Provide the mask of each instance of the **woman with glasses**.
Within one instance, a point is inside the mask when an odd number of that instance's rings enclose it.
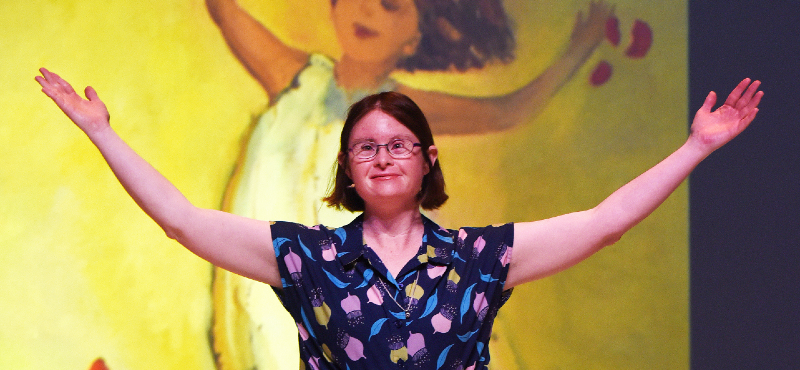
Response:
[[[693,120],[691,136],[673,154],[612,194],[595,208],[538,221],[453,230],[443,229],[421,214],[420,209],[437,209],[447,200],[437,151],[427,121],[417,106],[404,95],[391,92],[368,96],[351,107],[342,130],[334,190],[324,200],[332,206],[362,213],[349,224],[336,229],[285,222],[265,222],[192,206],[179,191],[121,140],[109,125],[109,113],[93,88],[86,87],[86,99],[79,97],[65,80],[43,68],[36,78],[46,93],[98,148],[121,183],[137,203],[170,236],[197,255],[222,268],[271,285],[294,320],[298,330],[303,367],[314,369],[373,369],[378,368],[485,369],[490,360],[488,343],[495,315],[516,286],[564,270],[615,241],[659,206],[704,158],[744,130],[754,118],[763,93],[758,90],[760,83],[744,79],[730,94],[723,105],[712,112],[717,96],[711,92]]]

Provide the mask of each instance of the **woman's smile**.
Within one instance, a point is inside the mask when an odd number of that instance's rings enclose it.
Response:
[[[390,180],[396,178],[400,176],[399,174],[381,174],[379,175],[375,175],[370,177],[371,179],[378,180]]]

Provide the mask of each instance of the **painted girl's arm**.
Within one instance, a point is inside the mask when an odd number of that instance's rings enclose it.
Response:
[[[575,73],[585,62],[604,38],[606,21],[613,13],[613,8],[602,2],[591,2],[588,17],[584,18],[582,13],[578,13],[571,37],[571,41],[566,51],[551,65],[536,78],[521,88],[506,95],[483,98],[458,96],[437,92],[417,90],[402,85],[398,90],[412,98],[426,114],[434,134],[463,134],[482,133],[507,129],[527,121],[541,112],[552,97]]]
[[[289,47],[243,9],[233,0],[206,0],[206,4],[211,17],[217,25],[231,50],[240,62],[261,85],[272,102],[277,94],[289,85],[294,77],[306,63],[308,59],[308,54],[300,50]]]
[[[618,241],[622,235],[654,211],[689,175],[692,170],[707,156],[742,132],[755,117],[763,92],[757,91],[760,84],[757,80],[751,84],[749,79],[745,79],[735,88],[721,107],[712,112],[712,108],[716,101],[715,93],[711,92],[694,118],[691,133],[685,144],[661,162],[616,191],[593,209],[564,215],[540,221],[515,224],[515,237],[511,262],[506,288],[547,276],[570,267],[601,249]]]
[[[269,223],[245,218],[223,212],[195,207],[163,176],[129,147],[111,128],[107,109],[93,88],[87,86],[85,93],[88,100],[79,96],[68,83],[55,74],[42,68],[41,74],[35,78],[42,85],[42,91],[54,101],[58,106],[89,138],[98,149],[121,184],[134,200],[164,231],[171,238],[175,239],[191,251],[207,261],[241,275],[279,287],[280,280],[273,248]]]

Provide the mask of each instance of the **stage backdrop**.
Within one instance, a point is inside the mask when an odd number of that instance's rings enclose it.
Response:
[[[81,88],[91,84],[108,106],[115,130],[198,206],[218,209],[251,122],[269,105],[265,93],[231,53],[201,0],[168,0],[131,2],[15,0],[4,4],[2,13],[0,110],[6,113],[0,144],[0,369],[84,369],[101,357],[110,369],[217,369],[213,324],[214,315],[213,268],[169,239],[126,195],[91,144],[41,92],[33,79],[38,67],[48,67]],[[593,207],[610,193],[676,149],[686,137],[686,60],[687,14],[684,0],[648,3],[626,0],[613,3],[618,25],[610,24],[607,38],[537,114],[506,131],[464,136],[439,136],[437,142],[451,200],[433,216],[446,227],[534,220]],[[592,368],[688,368],[688,299],[687,190],[682,186],[661,208],[616,244],[566,272],[517,288],[497,318],[493,342],[493,369]],[[552,66],[568,46],[576,14],[589,8],[588,1],[504,1],[516,42],[513,60],[467,71],[395,73],[390,78],[413,88],[470,96],[497,96],[513,92]],[[334,58],[342,54],[330,21],[330,1],[242,1],[240,5],[288,45]]]

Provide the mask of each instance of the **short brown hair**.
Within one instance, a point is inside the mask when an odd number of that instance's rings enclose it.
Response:
[[[422,149],[422,154],[430,169],[428,173],[423,177],[422,186],[417,198],[422,208],[428,210],[438,209],[448,198],[445,189],[444,177],[438,161],[431,163],[428,154],[428,148],[434,144],[432,133],[426,118],[418,106],[409,97],[397,92],[383,92],[368,96],[353,104],[349,110],[341,134],[339,157],[344,159],[348,154],[348,147],[350,135],[354,126],[365,116],[374,110],[378,110],[391,116],[406,127],[419,139]],[[364,201],[351,186],[354,182],[346,175],[346,168],[337,163],[334,180],[329,195],[322,199],[331,207],[357,212],[365,209]],[[342,161],[346,167],[348,161]]]

